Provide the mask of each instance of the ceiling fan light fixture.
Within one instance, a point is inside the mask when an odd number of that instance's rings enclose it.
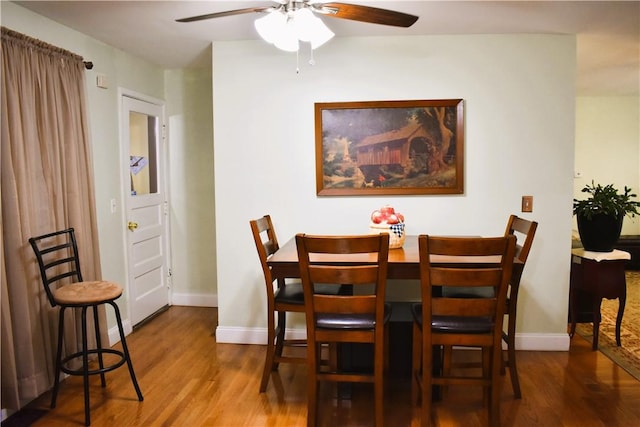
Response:
[[[255,20],[254,25],[259,35],[267,42],[274,45],[279,49],[290,52],[296,52],[299,48],[299,41],[310,42],[312,50],[318,48],[332,38],[334,34],[309,8],[304,7],[294,11],[288,11],[282,8],[271,11],[264,16]]]
[[[285,27],[287,19],[287,16],[278,10],[275,10],[268,13],[264,16],[255,20],[254,25],[259,35],[267,42],[273,44],[280,36]]]
[[[298,39],[311,44],[312,49],[319,47],[331,39],[334,35],[334,34],[319,17],[315,16],[313,12],[308,8],[303,8],[296,11],[293,17]]]
[[[333,38],[335,34],[328,28],[320,18],[314,16],[316,23],[313,28],[313,34],[310,40],[311,46],[312,49],[316,49]]]
[[[281,28],[279,32],[278,37],[274,40],[273,44],[278,48],[285,51],[290,52],[297,52],[299,49],[299,43],[294,22],[289,18],[288,18],[285,23]]]

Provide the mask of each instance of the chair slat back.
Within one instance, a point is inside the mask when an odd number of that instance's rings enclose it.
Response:
[[[531,249],[537,228],[538,224],[536,221],[530,221],[512,214],[509,218],[505,232],[505,235],[515,235],[517,240],[516,247],[516,256],[523,264],[522,268],[517,269],[515,274],[511,281],[511,289],[510,298],[516,298],[522,273]]]
[[[270,215],[265,215],[258,219],[250,221],[250,224],[254,241],[256,247],[263,272],[267,289],[268,295],[272,300],[274,295],[273,280],[270,267],[267,263],[269,257],[279,249],[279,245]]]
[[[383,315],[387,271],[389,238],[388,234],[348,236],[317,236],[298,234],[296,238],[301,277],[305,294],[305,301],[310,301],[307,308],[307,316],[314,320],[316,313],[367,314]],[[320,284],[337,286],[353,285],[353,295],[328,295],[318,294],[313,291],[314,286]],[[343,256],[350,254],[370,254],[370,257],[360,257],[345,266]],[[321,262],[312,262],[313,254],[323,254]],[[334,262],[330,261],[332,255],[338,255]]]
[[[516,257],[525,264],[528,257],[538,225],[537,221],[531,221],[514,215],[510,215],[505,233],[505,235],[515,235],[517,239]]]
[[[38,264],[43,285],[49,301],[52,306],[56,305],[52,289],[61,284],[79,282],[83,281],[80,266],[77,244],[73,227],[67,229],[30,238],[29,242],[35,254]]]
[[[419,237],[419,247],[424,321],[431,325],[431,316],[482,317],[489,318],[493,324],[499,323],[501,329],[508,284],[511,276],[515,251],[515,237],[511,236],[484,238],[480,237],[437,237],[423,235]],[[439,286],[474,288],[491,288],[492,292],[478,294],[472,297],[467,294],[458,295],[454,292],[444,297],[439,297],[436,290]],[[499,263],[483,263],[480,258],[478,263],[456,264],[456,257],[471,257],[500,256]],[[430,255],[443,255],[451,258],[448,263],[432,264]]]

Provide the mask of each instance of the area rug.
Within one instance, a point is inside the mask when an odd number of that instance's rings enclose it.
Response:
[[[615,334],[615,326],[618,309],[618,300],[603,299],[601,307],[602,318],[599,331],[598,349],[617,364],[640,381],[640,271],[626,271],[627,297],[624,315],[621,326],[621,347],[616,347]],[[576,333],[591,343],[593,335],[593,325],[589,323],[581,323],[576,326]]]

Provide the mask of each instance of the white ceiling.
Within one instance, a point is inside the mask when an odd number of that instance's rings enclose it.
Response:
[[[579,95],[640,95],[640,1],[412,1],[344,0],[350,3],[372,6],[409,13],[420,17],[412,27],[405,29],[332,18],[322,18],[338,37],[352,36],[506,33],[536,33],[577,34],[577,62],[578,66],[577,91]],[[101,41],[166,68],[180,68],[200,65],[211,41],[258,39],[252,22],[260,15],[252,13],[189,23],[177,23],[174,19],[228,10],[272,5],[273,1],[15,1],[15,3]],[[319,49],[331,49],[330,41]],[[264,49],[276,49],[266,44]]]

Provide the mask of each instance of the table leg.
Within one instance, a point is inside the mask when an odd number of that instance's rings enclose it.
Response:
[[[576,301],[576,292],[574,289],[570,289],[569,308],[569,313],[571,325],[569,334],[570,338],[573,338],[576,328],[576,324],[577,320],[576,315],[577,302]]]
[[[621,339],[620,335],[621,325],[622,320],[626,303],[626,285],[622,292],[622,293],[619,297],[619,305],[616,323],[616,343],[618,347],[621,346]]]
[[[599,330],[599,326],[601,318],[601,306],[602,298],[596,297],[594,295],[593,302],[593,331],[592,350],[597,350],[598,348]]]
[[[432,368],[432,374],[434,377],[443,376],[443,351],[444,351],[442,346],[433,346],[432,353],[432,359],[433,363]],[[442,401],[442,387],[444,386],[434,384],[432,387],[432,402]]]
[[[339,371],[348,372],[353,370],[353,359],[352,361],[353,353],[353,343],[338,343],[338,359]],[[337,382],[337,395],[338,399],[349,400],[352,398],[352,384],[348,382]]]

